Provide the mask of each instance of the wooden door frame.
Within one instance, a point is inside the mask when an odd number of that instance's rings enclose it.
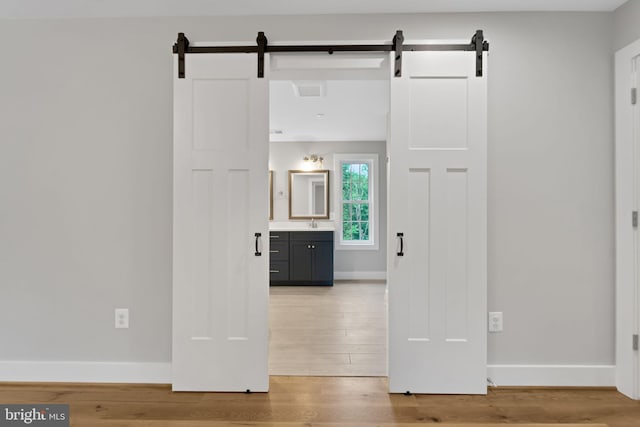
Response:
[[[633,76],[634,62],[640,55],[640,40],[638,40],[615,53],[615,186],[616,270],[616,386],[620,392],[634,399],[640,399],[640,359],[637,350],[633,350],[633,336],[639,333],[640,325],[640,265],[639,261],[640,243],[637,226],[634,227],[633,213],[639,210],[640,183],[638,181],[640,174],[638,158],[640,147],[638,143],[638,133],[640,129],[639,117],[636,111],[639,105],[632,105],[631,90],[637,86],[637,78]]]

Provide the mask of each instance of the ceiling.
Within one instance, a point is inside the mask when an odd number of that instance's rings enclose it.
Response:
[[[389,104],[389,80],[330,80],[326,81],[270,81],[270,142],[290,141],[380,141],[386,139],[387,115]],[[300,96],[299,93],[305,93],[304,88],[319,88],[320,96]]]
[[[187,16],[259,15],[386,13],[472,12],[511,11],[613,11],[628,0],[324,0],[320,1],[304,0],[137,0],[1,0],[0,5],[0,18],[49,18],[72,17],[106,17]]]

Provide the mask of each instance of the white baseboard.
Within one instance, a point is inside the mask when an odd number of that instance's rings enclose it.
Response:
[[[171,363],[142,363],[120,362],[88,362],[10,361],[0,361],[0,381],[7,382],[85,382],[108,383],[144,383],[171,384]]]
[[[487,365],[487,376],[498,386],[567,386],[604,387],[615,386],[615,365]]]
[[[343,272],[335,271],[334,274],[334,279],[337,280],[386,280],[386,271],[349,271]]]
[[[171,384],[171,363],[92,362],[76,362],[0,361],[0,382],[84,382],[107,383],[144,383]],[[488,365],[487,376],[498,386],[583,386],[587,387],[604,386],[615,386],[615,366],[611,365]]]

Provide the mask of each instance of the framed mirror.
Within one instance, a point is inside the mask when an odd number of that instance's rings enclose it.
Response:
[[[329,219],[329,170],[304,171],[300,170],[289,170],[289,219]]]
[[[269,172],[269,203],[269,220],[273,220],[274,218],[274,212],[273,191],[273,172],[271,169]]]

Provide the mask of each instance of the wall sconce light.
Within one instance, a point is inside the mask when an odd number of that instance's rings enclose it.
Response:
[[[304,157],[303,160],[307,169],[313,169],[311,168],[321,169],[323,166],[323,157],[319,156],[316,154],[312,154]]]

